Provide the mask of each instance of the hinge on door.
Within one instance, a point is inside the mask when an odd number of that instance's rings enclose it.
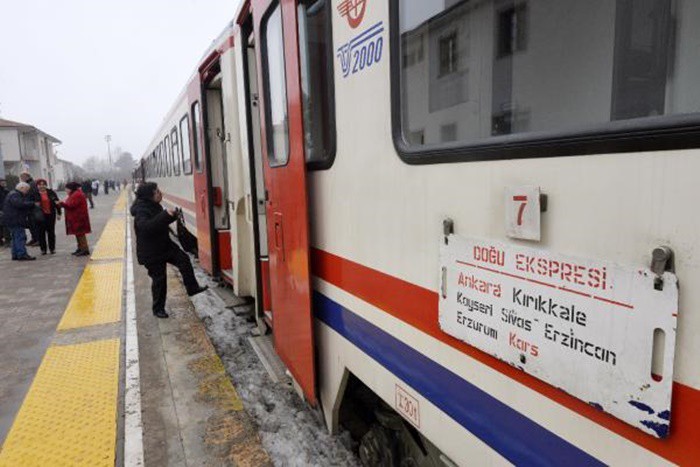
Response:
[[[264,200],[265,202],[269,202],[269,193],[268,189],[265,189],[265,193]]]
[[[674,257],[673,250],[667,246],[661,246],[654,249],[652,253],[652,258],[650,268],[651,270],[656,276],[654,283],[654,288],[657,290],[663,290],[663,276],[664,272],[675,272]]]

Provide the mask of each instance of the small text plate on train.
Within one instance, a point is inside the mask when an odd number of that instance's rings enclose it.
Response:
[[[439,322],[443,331],[612,415],[655,437],[664,438],[669,432],[678,300],[677,277],[668,271],[660,278],[646,268],[633,268],[606,261],[573,257],[550,251],[464,237],[450,233],[441,246],[441,279]]]

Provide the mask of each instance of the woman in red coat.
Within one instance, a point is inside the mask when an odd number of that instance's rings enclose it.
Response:
[[[67,235],[75,235],[77,242],[77,248],[73,255],[78,256],[89,256],[90,253],[86,235],[91,233],[90,219],[89,218],[87,200],[80,187],[80,184],[76,182],[69,182],[65,187],[68,197],[60,203],[65,211],[65,217],[66,231]]]

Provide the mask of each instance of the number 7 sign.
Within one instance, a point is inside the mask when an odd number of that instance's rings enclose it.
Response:
[[[505,188],[505,220],[506,236],[513,238],[538,241],[541,239],[541,220],[540,197],[540,188],[536,186],[511,186]]]

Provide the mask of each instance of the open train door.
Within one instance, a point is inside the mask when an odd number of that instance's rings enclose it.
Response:
[[[190,83],[188,87],[188,99],[190,103],[190,113],[192,125],[192,143],[194,155],[194,169],[193,173],[194,183],[198,247],[198,257],[200,264],[206,271],[213,273],[214,267],[214,256],[212,251],[214,230],[212,227],[210,199],[209,163],[205,155],[205,134],[203,125],[202,104],[202,93],[200,77],[198,74]]]
[[[262,143],[268,220],[267,224],[269,255],[273,334],[276,350],[311,404],[316,404],[313,320],[311,305],[310,284],[308,214],[301,93],[296,0],[251,0],[257,50],[259,83],[262,83],[261,113]]]

